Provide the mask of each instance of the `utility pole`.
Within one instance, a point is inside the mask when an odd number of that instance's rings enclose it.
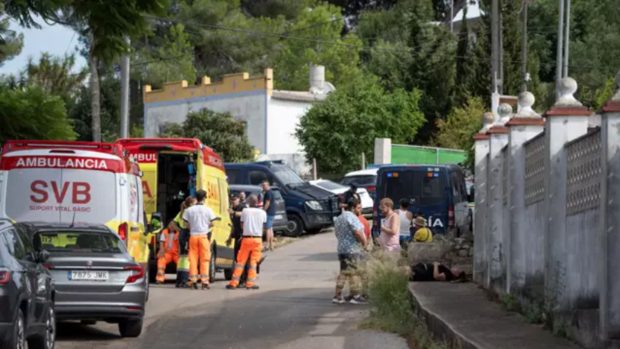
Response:
[[[502,0],[499,0],[497,21],[498,43],[498,93],[503,94],[504,77],[504,73],[503,40],[503,27],[502,10],[501,12],[502,6]]]
[[[557,52],[556,61],[556,94],[559,88],[562,77],[563,47],[564,13],[564,0],[559,0],[559,5],[558,28]]]
[[[125,55],[122,56],[121,61],[121,100],[120,113],[121,121],[120,138],[128,138],[129,134],[129,79],[130,69],[129,46],[129,39],[127,38],[126,40],[128,44],[128,49]]]
[[[499,59],[499,35],[498,31],[499,27],[499,9],[498,0],[492,0],[491,25],[492,46],[491,61],[491,82],[492,80],[491,93],[498,92],[498,81],[499,71],[498,67]],[[493,111],[494,115],[496,112],[494,109]]]
[[[452,33],[455,31],[453,31],[454,13],[454,0],[451,0],[450,9],[450,32]]]
[[[563,77],[567,77],[569,70],[569,55],[570,33],[571,11],[571,0],[566,0],[565,31],[564,46],[563,69]]]
[[[522,92],[527,91],[527,85],[528,75],[527,66],[528,44],[528,12],[529,0],[523,0],[522,7],[522,40],[521,63],[522,85],[521,90]]]

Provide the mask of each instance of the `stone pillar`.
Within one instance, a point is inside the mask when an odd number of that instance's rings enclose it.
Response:
[[[376,138],[374,146],[374,162],[376,165],[387,164],[391,163],[391,138]]]
[[[566,274],[571,271],[566,270],[566,185],[567,180],[565,144],[587,133],[589,117],[592,113],[572,96],[577,90],[577,82],[569,76],[561,80],[558,99],[552,108],[546,112],[545,137],[546,148],[545,161],[545,211],[548,218],[545,222],[544,236],[545,252],[545,301],[548,307],[557,311],[564,310],[567,304],[567,299],[565,289],[567,279]]]
[[[485,246],[487,213],[487,180],[488,182],[487,174],[489,147],[489,136],[487,132],[494,118],[492,113],[485,113],[483,120],[484,125],[481,131],[474,136],[475,146],[475,173],[474,191],[475,201],[473,229],[474,241],[474,252],[473,275],[475,282],[482,285],[488,286],[488,259]]]
[[[488,238],[484,240],[487,253],[488,269],[488,283],[486,286],[498,292],[503,292],[505,288],[505,274],[502,268],[502,262],[504,258],[504,252],[502,244],[503,216],[503,195],[502,170],[503,162],[501,150],[508,144],[508,129],[504,126],[503,119],[510,116],[512,112],[510,106],[506,104],[502,104],[498,110],[500,117],[487,133],[490,135],[489,146],[489,164],[487,174],[488,189],[487,198],[488,225],[486,228]]]
[[[600,269],[600,338],[605,342],[612,340],[620,342],[620,279],[617,272],[620,253],[620,111],[620,72],[616,80],[618,90],[614,97],[603,107],[601,122],[602,151],[601,158],[602,167],[601,200],[600,248],[601,248]]]
[[[508,218],[510,227],[509,243],[510,247],[510,257],[507,261],[507,293],[520,292],[525,285],[527,279],[532,277],[531,272],[537,268],[542,274],[544,265],[536,266],[531,265],[534,258],[543,254],[542,243],[542,237],[537,230],[526,226],[527,219],[525,201],[525,143],[542,132],[544,128],[544,119],[532,109],[535,99],[533,94],[526,91],[519,94],[519,111],[506,125],[509,129],[509,149],[510,153],[509,162],[510,171],[508,176],[510,184],[509,202],[510,214]]]

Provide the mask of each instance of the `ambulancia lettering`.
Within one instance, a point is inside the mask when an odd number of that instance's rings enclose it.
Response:
[[[155,153],[134,153],[136,154],[132,154],[136,162],[156,162],[157,160],[157,154]]]
[[[79,168],[88,169],[107,170],[108,168],[106,161],[100,159],[84,158],[71,158],[49,157],[19,157],[15,165],[15,168]]]

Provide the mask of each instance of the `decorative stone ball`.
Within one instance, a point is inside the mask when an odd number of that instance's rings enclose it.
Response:
[[[528,91],[525,91],[520,93],[518,98],[518,102],[521,108],[530,108],[534,105],[535,101],[535,97],[532,93]]]
[[[494,116],[492,112],[485,112],[483,115],[483,124],[488,125],[492,124],[494,121]]]
[[[500,118],[504,118],[509,117],[512,113],[512,106],[506,103],[502,103],[498,108],[498,113],[500,116]]]
[[[578,87],[576,80],[570,77],[566,77],[562,79],[560,83],[559,90],[561,96],[572,96],[577,91]]]

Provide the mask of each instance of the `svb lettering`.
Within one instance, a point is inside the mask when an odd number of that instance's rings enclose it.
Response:
[[[86,182],[61,182],[61,185],[56,181],[50,181],[49,183],[43,180],[36,180],[31,183],[30,189],[32,193],[30,196],[31,202],[40,203],[48,202],[51,194],[56,203],[60,204],[64,202],[68,191],[71,190],[71,202],[74,204],[88,204],[91,200],[91,196],[90,192],[91,188],[90,184]]]

